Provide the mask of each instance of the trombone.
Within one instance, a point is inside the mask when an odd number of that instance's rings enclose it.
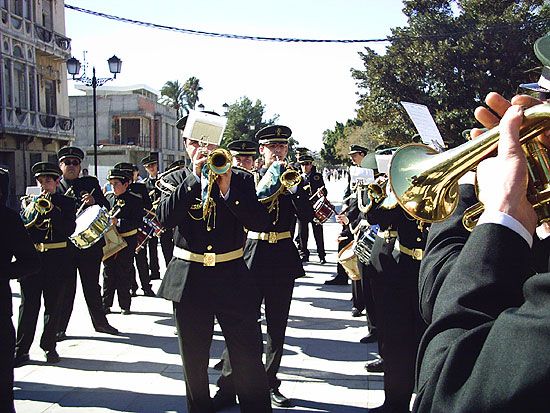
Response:
[[[473,168],[496,150],[499,138],[498,125],[474,139],[446,152],[440,153],[425,145],[417,144],[406,145],[397,150],[392,159],[389,173],[391,187],[400,205],[413,217],[423,222],[437,222],[447,218],[455,211],[458,201],[458,179]],[[550,103],[543,103],[525,110],[523,123],[520,129],[520,142],[527,157],[529,181],[527,197],[534,207],[541,223],[550,220],[550,160],[547,148],[534,139],[550,127]],[[481,203],[465,214],[467,228],[473,228],[477,222],[477,218],[484,209]]]

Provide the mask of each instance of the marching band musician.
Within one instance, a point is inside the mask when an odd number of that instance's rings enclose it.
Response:
[[[377,319],[378,335],[383,344],[382,356],[383,360],[385,400],[382,406],[369,410],[370,412],[391,413],[409,412],[409,405],[414,386],[414,371],[416,355],[421,335],[426,327],[420,316],[418,305],[418,277],[426,236],[426,228],[409,215],[396,202],[393,207],[383,204],[389,194],[379,202],[373,200],[373,204],[367,214],[369,224],[378,224],[390,239],[396,230],[399,251],[395,267],[391,263],[384,271],[381,299],[375,295],[374,299],[377,306]]]
[[[281,382],[277,377],[282,355],[286,329],[295,279],[305,275],[297,249],[292,240],[290,230],[296,216],[305,221],[311,221],[313,217],[313,210],[303,186],[300,184],[280,194],[276,200],[277,206],[270,211],[270,224],[266,232],[256,232],[253,228],[249,228],[245,249],[245,259],[253,277],[253,281],[260,294],[257,299],[255,311],[259,319],[261,301],[265,303],[265,316],[267,325],[266,368],[272,405],[283,407],[288,407],[291,401],[278,391]],[[264,128],[257,132],[256,137],[259,141],[261,153],[265,160],[265,167],[270,168],[276,161],[283,162],[288,154],[288,140],[291,135],[291,129],[285,126],[273,125]],[[222,375],[218,381],[219,390],[214,398],[216,410],[235,404],[236,362],[231,354],[224,353]],[[269,169],[263,169],[259,172],[262,177],[268,173]]]
[[[143,182],[145,185],[153,206],[151,210],[154,212],[155,206],[160,202],[161,192],[155,185],[158,178],[158,154],[151,153],[149,156],[144,157],[141,161],[141,163],[146,170],[148,175]],[[149,260],[150,278],[152,280],[160,279],[160,274],[158,252],[159,237],[153,236],[148,241]],[[164,231],[160,236],[160,242],[166,265],[167,265],[171,258],[171,254],[167,253],[173,249],[172,240],[172,235],[170,231]]]
[[[152,201],[145,183],[139,181],[139,175],[136,170],[137,168],[131,163],[125,162],[121,162],[114,165],[113,169],[123,170],[129,173],[131,177],[129,183],[127,190],[141,199],[143,204],[143,209],[152,210]],[[147,248],[143,248],[134,256],[141,287],[145,296],[155,297],[155,294],[152,290],[151,284],[150,265],[147,258]],[[137,291],[138,287],[134,269],[133,274],[130,280],[130,290],[133,297],[137,296]],[[151,274],[160,279],[158,264],[158,253],[156,263],[157,266],[156,271],[153,271],[155,263],[153,261],[153,269],[151,269]]]
[[[120,235],[127,243],[126,247],[104,261],[103,306],[105,312],[109,313],[113,303],[115,291],[117,292],[119,305],[124,315],[130,314],[131,297],[130,292],[131,276],[135,274],[133,263],[136,241],[137,229],[141,226],[144,213],[142,198],[128,189],[133,177],[130,171],[115,168],[110,171],[107,178],[112,186],[113,191],[105,194],[110,206],[110,212],[112,221]]]
[[[220,324],[233,365],[235,389],[239,397],[242,412],[256,413],[271,412],[266,374],[261,361],[261,331],[257,319],[256,293],[243,257],[243,227],[262,232],[269,226],[270,218],[265,208],[257,200],[252,175],[240,170],[230,170],[217,176],[210,188],[210,197],[203,196],[202,184],[211,181],[203,176],[209,153],[216,148],[215,142],[221,140],[222,129],[219,136],[209,136],[207,141],[202,140],[204,135],[194,138],[195,122],[190,122],[185,128],[190,115],[179,120],[175,126],[183,130],[186,153],[192,161],[191,168],[184,167],[167,175],[163,180],[174,189],[171,194],[163,197],[157,210],[161,224],[167,229],[174,228],[174,258],[170,261],[157,295],[172,301],[176,322],[185,377],[188,412],[213,412],[213,406],[208,387],[208,363],[215,316]],[[199,112],[204,119],[201,124],[218,122],[216,114]],[[206,204],[214,207],[210,214],[205,214],[204,208]]]
[[[323,196],[327,197],[327,192],[322,174],[318,172],[313,164],[314,158],[309,154],[305,153],[298,158],[298,162],[300,166],[302,173],[303,184],[307,191],[310,198],[319,192]],[[309,251],[307,246],[309,235],[309,222],[305,222],[298,219],[298,228],[299,250],[302,262],[309,262]],[[321,264],[326,264],[326,254],[324,246],[323,229],[323,225],[313,221],[311,222],[318,255]]]
[[[357,204],[357,199],[351,188],[348,175],[348,185],[345,192],[345,206],[341,213],[336,216],[336,221],[343,225],[342,230],[338,238],[338,251],[340,251],[354,238],[349,227],[350,225],[355,228],[360,222],[359,211]],[[358,166],[369,151],[367,148],[357,144],[350,145],[350,150],[348,154],[353,164]],[[348,276],[341,264],[337,262],[337,274],[333,279],[325,281],[325,285],[348,285]],[[352,311],[352,315],[356,314],[356,309],[359,313],[363,312],[361,308],[354,307]]]
[[[73,262],[72,267],[72,275],[67,279],[64,287],[62,305],[62,314],[59,322],[58,341],[66,338],[66,331],[72,312],[76,291],[77,269],[79,274],[85,299],[95,331],[109,334],[118,335],[118,330],[109,324],[103,310],[99,281],[100,269],[105,241],[101,239],[89,248],[79,249],[71,243],[69,247],[72,251]],[[77,199],[77,211],[83,211],[88,207],[96,204],[108,209],[109,205],[104,196],[96,177],[91,176],[79,177],[81,169],[81,163],[84,158],[84,152],[76,147],[68,146],[61,148],[58,152],[58,162],[63,175],[58,190],[61,194],[70,193]]]
[[[229,143],[227,148],[233,156],[233,165],[244,169],[252,172],[254,169],[254,159],[258,153],[258,145],[256,142],[247,140],[237,140]]]
[[[24,210],[24,221],[29,218],[26,225],[36,250],[40,253],[41,269],[37,274],[20,280],[21,288],[21,299],[17,331],[14,365],[18,367],[29,361],[29,351],[33,341],[42,298],[44,299],[44,327],[40,342],[40,346],[45,352],[47,363],[59,363],[60,358],[56,350],[56,337],[59,318],[62,287],[69,277],[71,270],[70,266],[59,265],[59,263],[70,261],[69,237],[75,229],[76,208],[74,200],[56,192],[62,172],[57,165],[49,162],[39,162],[32,166],[32,172],[41,189],[40,195],[34,197],[30,196],[25,199],[28,204]]]
[[[0,167],[0,221],[4,227],[0,234],[0,276],[0,411],[8,413],[15,413],[13,387],[14,381],[13,366],[15,347],[15,333],[12,321],[12,294],[10,286],[10,279],[21,278],[32,275],[40,270],[40,258],[29,235],[22,222],[19,214],[6,206],[9,192],[9,171]]]

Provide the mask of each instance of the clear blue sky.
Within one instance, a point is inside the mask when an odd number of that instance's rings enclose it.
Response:
[[[130,25],[65,9],[67,36],[72,38],[72,53],[82,62],[83,50],[87,50],[89,63],[95,65],[99,76],[108,76],[106,59],[115,54],[123,60],[122,72],[112,84],[119,86],[142,83],[159,90],[167,80],[184,81],[191,76],[198,77],[204,90],[198,96],[206,108],[220,111],[223,103],[232,103],[244,95],[265,104],[268,117],[279,114],[279,122],[292,128],[294,137],[303,145],[315,151],[322,147],[322,131],[333,127],[336,121],[344,122],[355,114],[358,89],[350,73],[350,68],[362,68],[362,63],[357,53],[367,44],[297,44],[260,42],[193,36]],[[330,39],[359,39],[382,38],[388,36],[391,28],[406,25],[401,1],[393,0],[279,0],[275,1],[229,0],[158,0],[154,2],[142,0],[66,0],[67,4],[143,21],[196,30],[258,36]],[[381,53],[384,49],[385,43],[372,43],[368,45]],[[69,81],[70,93],[74,91]]]

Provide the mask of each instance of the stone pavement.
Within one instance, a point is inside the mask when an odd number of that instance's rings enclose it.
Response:
[[[58,351],[62,359],[58,365],[46,365],[38,342],[42,327],[40,321],[36,338],[30,353],[32,363],[15,370],[16,409],[18,413],[59,412],[187,412],[182,368],[171,313],[171,303],[163,299],[140,296],[132,300],[132,315],[108,314],[111,324],[121,330],[119,337],[94,332],[79,284],[73,315],[67,332],[69,339],[58,344]],[[307,276],[297,281],[290,313],[283,360],[279,376],[282,381],[281,392],[295,401],[292,409],[274,408],[275,413],[284,411],[352,413],[365,412],[367,407],[376,407],[383,402],[383,380],[381,374],[368,374],[364,368],[365,361],[373,358],[377,350],[376,344],[360,344],[359,340],[367,333],[364,317],[351,318],[350,286],[324,286],[323,282],[335,273],[336,237],[340,229],[336,222],[324,225],[325,242],[328,247],[328,264],[319,266],[316,254],[311,255],[312,262],[306,266]],[[224,346],[220,329],[216,326],[211,352],[210,367],[217,362]],[[18,282],[13,282],[14,323],[16,326],[19,301]],[[216,390],[215,382],[220,372],[209,369],[212,396]],[[226,412],[240,412],[237,406]],[[159,281],[154,281],[154,289],[158,288]]]

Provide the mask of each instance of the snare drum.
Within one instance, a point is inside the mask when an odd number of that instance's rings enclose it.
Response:
[[[330,218],[334,215],[334,207],[326,197],[323,197],[316,200],[313,206],[314,214],[314,222],[318,224],[322,224],[326,222]]]
[[[357,256],[355,255],[354,248],[354,242],[352,241],[343,248],[338,252],[338,261],[342,266],[346,272],[348,276],[352,281],[357,281],[362,279],[361,274],[359,268]]]
[[[104,234],[110,227],[110,219],[106,209],[98,205],[92,205],[80,213],[76,219],[76,227],[74,232],[69,238],[74,245],[80,249],[85,249],[89,248],[99,241]]]

